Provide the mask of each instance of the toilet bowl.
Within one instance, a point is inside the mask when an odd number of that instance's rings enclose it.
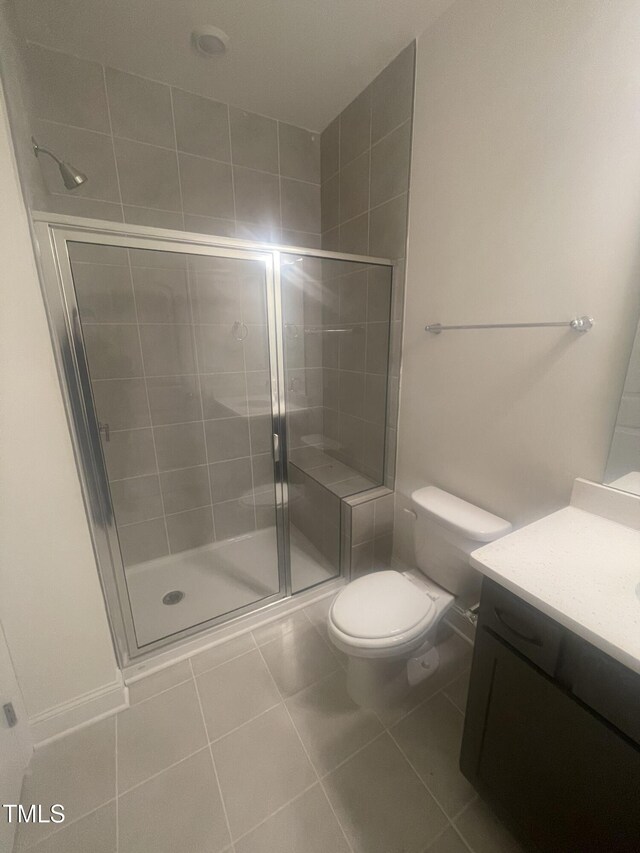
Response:
[[[468,554],[482,544],[498,538],[511,531],[511,523],[435,487],[426,487],[412,492],[410,512],[414,519],[414,544],[417,567],[404,572],[386,570],[369,574],[351,582],[336,596],[328,614],[328,633],[334,645],[348,656],[347,686],[351,697],[359,706],[376,709],[397,703],[415,685],[432,675],[438,669],[439,657],[436,636],[440,621],[457,600],[466,604],[477,603],[481,577],[468,563]]]

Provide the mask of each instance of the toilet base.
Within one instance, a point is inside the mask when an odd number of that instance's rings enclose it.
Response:
[[[401,702],[412,687],[432,676],[439,667],[439,654],[437,649],[428,641],[409,658],[404,657],[384,659],[349,656],[347,675],[347,689],[351,698],[358,706],[374,710],[387,708]]]

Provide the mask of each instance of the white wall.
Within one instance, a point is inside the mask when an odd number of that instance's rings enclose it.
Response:
[[[573,477],[602,478],[640,300],[640,5],[636,0],[459,0],[418,42],[405,330],[399,430],[398,491],[405,496],[419,484],[433,483],[522,525],[568,502]],[[426,322],[469,323],[570,319],[579,312],[595,316],[596,328],[583,337],[556,329],[448,332],[436,337],[422,331]],[[399,497],[396,545],[400,556],[408,559],[410,537]]]
[[[91,698],[88,709],[96,711],[96,693],[117,689],[119,679],[62,401],[28,227],[9,135],[4,97],[0,91],[0,325],[0,510],[0,618],[36,737],[53,735],[65,725],[82,721],[82,715],[67,707]]]

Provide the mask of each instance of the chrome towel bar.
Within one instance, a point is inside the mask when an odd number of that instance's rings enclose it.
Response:
[[[481,329],[516,328],[562,327],[566,327],[578,333],[584,333],[589,331],[593,327],[594,323],[593,318],[586,316],[580,316],[569,321],[551,322],[518,323],[494,324],[443,325],[439,323],[430,324],[425,326],[425,330],[434,334],[438,334],[443,331],[452,330]]]

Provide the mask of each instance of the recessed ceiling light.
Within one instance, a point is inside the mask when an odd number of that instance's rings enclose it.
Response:
[[[226,51],[230,40],[228,35],[220,29],[212,26],[204,26],[193,31],[191,39],[193,47],[201,54],[209,57],[222,54]]]

